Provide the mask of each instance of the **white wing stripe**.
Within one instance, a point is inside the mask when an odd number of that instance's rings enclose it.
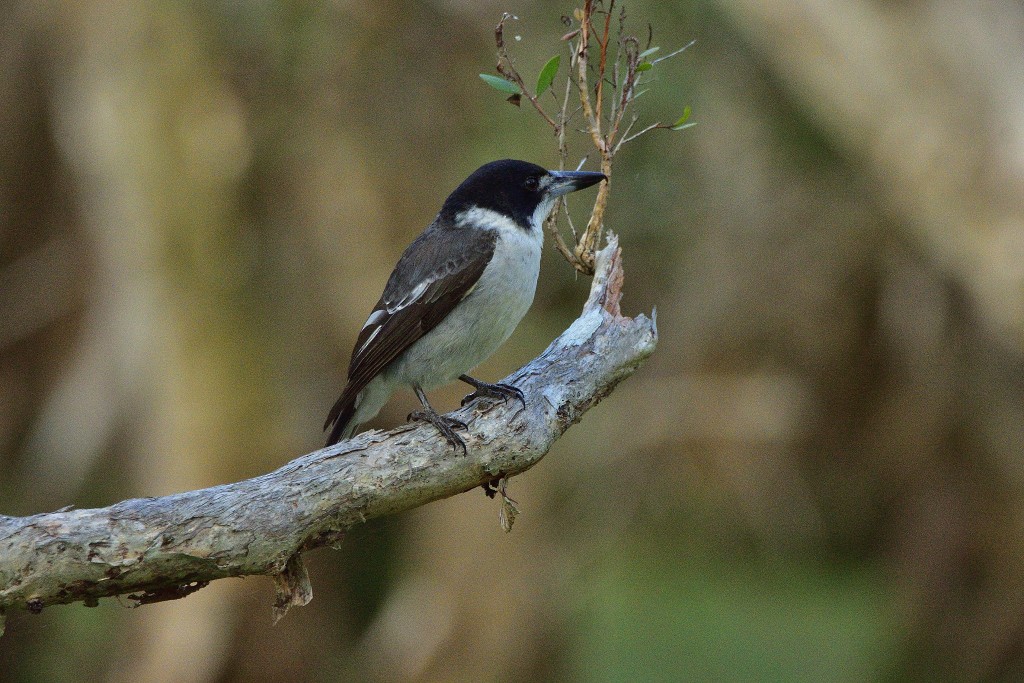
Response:
[[[387,314],[384,310],[377,309],[369,317],[362,328],[365,329],[379,323],[382,319],[386,318]]]
[[[376,328],[370,335],[367,339],[359,348],[355,353],[354,356],[357,356],[362,353],[380,332],[383,328],[383,325]]]
[[[388,306],[384,309],[375,310],[369,317],[361,330],[376,326],[376,327],[363,344],[355,351],[354,356],[361,354],[373,341],[380,332],[388,318],[395,313],[419,300],[433,280],[429,280],[418,285],[407,295],[398,302]]]
[[[400,310],[417,301],[422,295],[433,281],[425,281],[417,285],[411,292],[396,303],[387,307],[387,314],[393,314]]]

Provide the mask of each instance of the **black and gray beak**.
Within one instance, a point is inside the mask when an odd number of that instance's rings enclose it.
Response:
[[[553,179],[546,191],[552,196],[560,196],[595,185],[606,178],[605,174],[598,172],[576,171],[561,171],[553,170],[548,172]]]

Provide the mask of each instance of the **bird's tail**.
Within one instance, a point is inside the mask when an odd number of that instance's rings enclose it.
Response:
[[[326,444],[328,447],[352,436],[359,425],[353,421],[358,403],[358,392],[350,391],[350,387],[346,387],[342,394],[330,411],[324,426],[324,430],[331,428]]]

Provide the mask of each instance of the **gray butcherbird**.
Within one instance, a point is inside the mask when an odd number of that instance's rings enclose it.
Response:
[[[403,253],[390,277],[380,299],[357,337],[349,367],[347,385],[328,415],[324,429],[331,428],[327,446],[352,436],[360,424],[374,417],[399,385],[411,385],[423,407],[408,418],[432,423],[453,447],[467,448],[453,428],[466,429],[465,423],[437,413],[429,404],[424,391],[460,379],[476,389],[462,403],[480,397],[525,400],[521,391],[511,385],[482,383],[466,374],[487,358],[510,336],[534,300],[543,240],[542,226],[558,197],[593,185],[607,178],[600,172],[551,171],[524,161],[502,160],[489,163],[475,171],[448,197],[436,218]]]

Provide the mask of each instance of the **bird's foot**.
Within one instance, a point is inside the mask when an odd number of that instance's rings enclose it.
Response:
[[[411,412],[407,420],[427,422],[433,425],[455,450],[462,449],[464,456],[468,452],[464,440],[455,433],[454,429],[467,430],[468,426],[460,420],[442,415],[431,409],[426,409]]]
[[[463,407],[468,403],[479,398],[499,400],[506,402],[511,399],[519,400],[524,410],[526,406],[525,396],[522,391],[516,387],[508,384],[498,383],[492,384],[474,380],[470,383],[465,376],[460,379],[474,386],[475,390],[464,398],[461,403]]]

